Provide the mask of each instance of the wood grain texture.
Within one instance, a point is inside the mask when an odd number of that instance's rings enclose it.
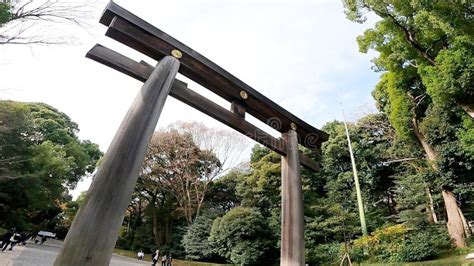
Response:
[[[246,112],[245,108],[241,102],[237,101],[232,101],[231,104],[231,108],[230,108],[233,113],[237,114],[244,119],[245,118],[245,114]]]
[[[167,34],[111,1],[105,10],[101,18],[100,22],[109,27],[106,35],[149,56],[158,60],[165,55],[169,55],[173,49],[177,49],[181,51],[183,56],[180,60],[182,64],[179,72],[217,94],[230,102],[241,99],[239,93],[243,90],[250,96],[244,101],[247,112],[258,119],[266,123],[271,119],[279,119],[281,123],[277,130],[281,132],[285,132],[291,128],[290,124],[294,123],[298,126],[297,131],[300,138],[300,144],[310,148],[316,147],[329,138],[326,133],[310,125],[292,114],[231,74],[222,68],[203,56]]]
[[[177,79],[175,79],[170,92],[171,96],[215,119],[221,122],[272,150],[282,155],[286,155],[286,143],[281,139],[275,138],[247,121],[240,115],[229,111],[197,93],[187,88],[187,84]],[[106,65],[122,73],[141,81],[146,81],[153,70],[152,66],[143,61],[139,63],[123,55],[101,45],[95,45],[86,55],[86,57]],[[316,172],[320,170],[319,164],[301,153],[301,164]]]
[[[304,266],[304,253],[305,249],[304,242],[304,225],[303,202],[303,196],[300,169],[300,154],[298,150],[297,134],[295,130],[290,130],[282,135],[287,144],[287,156],[282,156],[281,175],[281,248],[280,265],[285,266]]]
[[[56,259],[54,263],[55,266],[104,266],[109,265],[112,254],[124,216],[137,180],[148,147],[149,141],[155,128],[179,67],[179,61],[172,57],[168,56],[159,62],[156,68],[151,73],[139,92],[122,122],[107,152],[104,156],[100,166],[87,193],[86,199],[78,212]]]

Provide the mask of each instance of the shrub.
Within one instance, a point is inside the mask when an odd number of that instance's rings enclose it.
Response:
[[[324,265],[339,264],[340,261],[344,253],[344,243],[328,243],[324,244],[318,245],[312,249],[306,251],[306,259],[311,265],[315,264],[316,265]]]
[[[433,239],[429,232],[425,231],[421,231],[410,235],[405,244],[401,246],[400,250],[395,254],[393,254],[393,259],[396,261],[419,261],[426,260],[432,258],[436,256],[438,252],[437,248],[433,244]]]
[[[360,261],[368,257],[362,255],[364,250],[368,251],[370,258],[376,261],[383,262],[421,261],[433,258],[443,250],[451,248],[451,243],[448,235],[444,227],[434,226],[422,227],[415,230],[407,228],[404,224],[390,226],[376,230],[369,236],[362,237],[353,241],[353,246],[351,253],[353,260]]]
[[[231,210],[222,217],[219,217],[214,220],[210,233],[209,242],[214,252],[235,264],[250,265],[272,265],[273,259],[270,255],[275,247],[275,240],[271,237],[272,235],[265,220],[259,212],[251,208],[236,207]]]
[[[363,250],[365,249],[360,248],[356,248],[352,247],[351,249],[350,247],[349,254],[352,261],[363,261],[368,259],[369,258],[368,253]]]
[[[396,224],[398,225],[389,226],[379,229],[378,229],[368,236],[364,236],[358,239],[353,242],[353,253],[358,254],[363,254],[365,249],[371,256],[376,256],[378,261],[386,262],[397,261],[392,258],[393,254],[395,254],[399,252],[403,244],[404,236],[409,230],[404,224]]]
[[[188,227],[187,231],[183,238],[182,243],[185,249],[186,255],[186,259],[193,260],[205,260],[211,258],[211,251],[208,239],[210,235],[210,230],[212,226],[214,216],[208,215],[200,215],[194,222],[190,227]]]

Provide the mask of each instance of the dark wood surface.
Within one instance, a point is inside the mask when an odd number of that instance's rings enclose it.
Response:
[[[76,215],[54,264],[56,266],[101,266],[110,265],[110,261],[119,233],[125,213],[133,192],[148,149],[151,137],[155,129],[162,110],[168,96],[180,64],[176,58],[167,56],[149,73],[149,77],[137,94],[114,137],[95,174],[85,199]]]
[[[301,157],[298,148],[297,134],[294,130],[290,130],[286,133],[281,135],[287,144],[287,156],[282,156],[281,167],[281,230],[280,243],[281,249],[280,262],[280,266],[304,266],[304,258],[305,251],[304,240],[304,207],[300,166],[300,161]]]
[[[151,57],[158,60],[162,57],[170,54],[173,49],[179,49],[184,56],[180,59],[181,65],[179,72],[222,97],[230,102],[237,100],[241,101],[247,112],[258,119],[264,122],[279,120],[279,126],[275,129],[281,132],[287,132],[291,127],[291,123],[296,124],[299,137],[299,143],[309,148],[316,148],[324,141],[328,139],[328,135],[298,118],[254,89],[197,52],[150,24],[116,4],[110,1],[102,16],[100,22],[109,27],[106,35]],[[244,100],[240,97],[240,91],[245,91],[248,95],[248,99]]]
[[[225,124],[230,127],[274,151],[284,156],[287,152],[286,143],[281,139],[275,138],[247,121],[240,115],[227,110],[208,99],[193,91],[188,88],[186,83],[176,79],[170,91],[171,96]],[[153,66],[150,65],[143,61],[137,62],[123,55],[101,45],[96,45],[87,53],[86,57],[101,63],[138,80],[145,82],[153,71]],[[301,164],[315,171],[319,171],[319,164],[300,152]]]
[[[232,101],[231,106],[231,111],[234,113],[239,115],[240,117],[245,118],[245,115],[246,111],[244,106],[240,102],[236,101]]]

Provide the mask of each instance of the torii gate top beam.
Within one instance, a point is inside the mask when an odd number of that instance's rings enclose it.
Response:
[[[215,119],[267,147],[283,156],[287,155],[287,143],[281,139],[277,139],[248,122],[240,115],[229,111],[219,105],[191,90],[187,88],[187,84],[177,79],[176,78],[170,92],[171,96]],[[139,63],[129,58],[101,45],[96,45],[87,53],[86,57],[108,66],[140,81],[145,82],[149,77],[153,70],[153,66],[149,65],[143,61]],[[317,172],[319,171],[319,164],[301,152],[300,153],[301,164]]]
[[[283,133],[292,128],[296,130],[299,136],[299,144],[309,148],[317,148],[329,137],[326,133],[310,125],[289,112],[231,74],[208,59],[162,31],[111,1],[106,8],[100,20],[101,23],[109,27],[106,35],[157,60],[170,53],[175,49],[181,51],[182,55],[181,61],[180,73],[205,87],[230,102],[237,102],[242,105],[249,114],[266,123]],[[271,122],[276,117],[279,121],[275,127]]]

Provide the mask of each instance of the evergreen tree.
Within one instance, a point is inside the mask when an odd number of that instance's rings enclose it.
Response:
[[[473,118],[473,65],[472,46],[474,42],[473,33],[472,4],[468,1],[457,1],[450,3],[443,1],[408,1],[344,0],[348,18],[359,23],[365,22],[365,12],[373,12],[382,19],[358,38],[360,50],[365,53],[370,49],[378,51],[378,57],[374,59],[375,69],[384,72],[374,92],[374,96],[381,111],[386,113],[399,136],[408,140],[416,141],[425,154],[427,167],[431,168],[432,174],[427,175],[437,180],[423,180],[427,185],[425,189],[428,194],[433,190],[442,192],[448,218],[447,225],[452,238],[459,248],[465,245],[464,216],[456,201],[466,202],[457,191],[462,188],[464,194],[473,188],[466,188],[466,173],[472,177],[472,154],[468,154],[469,150],[463,150],[470,138],[464,133],[472,131],[472,123],[464,121]],[[452,162],[453,158],[460,169],[456,171]],[[432,205],[432,217],[436,220]],[[437,184],[437,188],[427,184]],[[451,147],[448,143],[455,143]]]

